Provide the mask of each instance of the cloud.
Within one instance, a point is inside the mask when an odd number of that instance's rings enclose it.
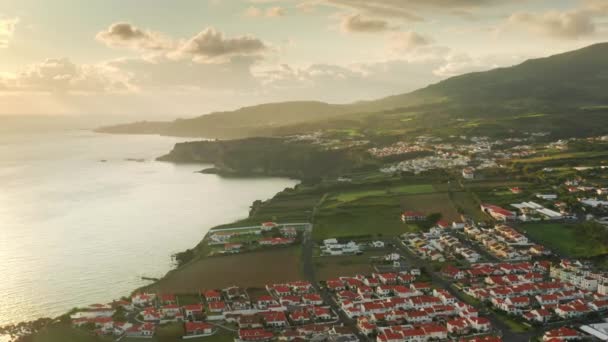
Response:
[[[156,51],[167,50],[173,48],[173,43],[170,38],[158,32],[143,30],[129,23],[120,22],[111,24],[106,30],[97,33],[96,38],[99,41],[111,47],[129,48],[137,50],[151,50]]]
[[[441,77],[450,77],[472,72],[484,71],[500,67],[511,66],[522,62],[532,56],[512,55],[489,55],[473,57],[465,53],[455,53],[450,51],[445,57],[444,63],[433,71],[434,74]]]
[[[235,56],[259,56],[269,49],[264,42],[257,38],[250,35],[246,35],[230,38],[226,37],[223,33],[216,30],[215,28],[209,27],[194,36],[181,45],[174,56],[178,57],[191,56],[194,61],[202,63],[211,63],[224,62]]]
[[[591,13],[595,15],[601,16],[602,15],[608,15],[608,2],[604,0],[585,0],[584,4],[584,8]]]
[[[586,10],[574,10],[565,12],[551,11],[539,14],[524,12],[519,12],[512,15],[508,18],[508,23],[517,27],[522,27],[532,32],[560,39],[575,39],[594,34],[596,29],[592,14]]]
[[[342,32],[351,33],[374,33],[383,32],[392,29],[387,21],[380,19],[376,19],[368,18],[364,17],[359,14],[350,14],[352,15],[344,16],[342,19],[340,27]]]
[[[254,75],[259,78],[263,86],[260,86],[261,96],[267,99],[280,101],[291,100],[320,100],[335,103],[347,103],[362,100],[369,100],[397,93],[408,92],[443,78],[432,71],[441,66],[444,61],[440,58],[424,60],[412,60],[398,59],[366,63],[356,63],[347,65],[327,64],[315,64],[307,66],[297,66],[284,64],[274,67],[254,71]]]
[[[406,32],[395,32],[389,36],[389,41],[388,45],[390,50],[396,52],[402,52],[411,51],[418,48],[432,44],[432,39],[415,32],[411,31]]]
[[[267,9],[266,14],[269,17],[279,17],[284,16],[286,15],[286,11],[284,8],[277,6]]]
[[[299,3],[298,7],[308,8],[321,5],[353,10],[373,16],[377,16],[389,18],[399,18],[411,21],[420,21],[424,20],[421,12],[438,11],[443,11],[449,14],[460,16],[464,13],[470,14],[472,11],[487,7],[500,5],[507,2],[503,0],[304,0]]]
[[[250,17],[281,17],[286,15],[287,11],[283,7],[277,6],[271,7],[264,10],[258,7],[250,6],[245,12],[245,16]]]
[[[107,65],[126,74],[130,75],[130,81],[143,91],[152,90],[162,90],[176,92],[190,92],[196,90],[204,90],[209,92],[222,91],[240,92],[252,90],[259,84],[251,72],[251,67],[258,61],[252,57],[235,57],[223,64],[197,63],[187,59],[179,60],[165,58],[157,59],[153,61],[141,58],[125,58],[109,61]]]
[[[23,70],[11,76],[5,75],[0,77],[0,91],[7,92],[30,92],[83,94],[96,93],[114,93],[129,92],[135,90],[134,86],[130,84],[128,75],[122,73],[118,70],[106,65],[77,65],[65,58],[48,59],[40,63],[30,65]]]
[[[105,30],[97,33],[96,39],[110,47],[127,48],[143,52],[149,53],[146,57],[150,59],[164,58],[181,59],[191,59],[196,62],[203,63],[224,63],[235,57],[242,56],[255,56],[259,58],[268,50],[268,46],[261,40],[250,35],[243,35],[235,37],[227,37],[221,32],[212,27],[207,28],[188,39],[173,39],[163,33],[141,29],[129,23],[115,23]],[[271,12],[276,15],[275,11]]]
[[[0,19],[0,48],[7,48],[15,32],[16,26],[19,22],[19,18],[12,18],[8,19]]]

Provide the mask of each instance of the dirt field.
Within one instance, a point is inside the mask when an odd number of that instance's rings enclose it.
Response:
[[[456,220],[460,218],[460,215],[450,199],[447,193],[434,193],[430,194],[421,194],[405,196],[401,197],[401,203],[403,210],[419,211],[427,215],[433,213],[439,212],[442,213],[442,218],[446,220]]]
[[[205,258],[188,264],[180,269],[172,271],[165,277],[145,290],[178,294],[195,293],[203,289],[218,289],[234,285],[242,287],[263,287],[264,284],[297,280],[302,280],[300,260],[301,252],[300,247],[290,247],[226,256]]]
[[[352,276],[358,274],[369,274],[373,272],[373,267],[369,257],[376,256],[374,257],[383,256],[386,252],[367,252],[362,255],[344,256],[332,256],[314,257],[313,262],[315,267],[316,277],[319,280],[325,280],[338,277],[339,276]]]

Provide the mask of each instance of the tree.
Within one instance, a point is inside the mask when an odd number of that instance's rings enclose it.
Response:
[[[113,320],[117,322],[126,322],[127,318],[125,309],[121,306],[117,306],[116,310],[112,316]]]
[[[194,251],[191,249],[187,249],[187,250],[183,252],[179,252],[174,254],[174,258],[176,262],[178,267],[182,266],[193,259],[195,255]]]

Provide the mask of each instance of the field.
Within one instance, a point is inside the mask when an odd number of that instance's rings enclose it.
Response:
[[[386,196],[402,194],[413,194],[430,193],[435,191],[434,187],[429,184],[418,184],[414,185],[403,185],[381,189],[377,189],[342,192],[337,195],[330,197],[329,201],[334,200],[341,202],[351,202],[365,197],[382,196]]]
[[[445,186],[427,183],[401,182],[392,181],[359,185],[330,193],[317,210],[315,214],[313,237],[317,240],[334,237],[338,238],[371,237],[375,236],[398,235],[417,229],[413,226],[404,225],[400,220],[400,214],[405,210],[416,210],[429,214],[441,211],[443,217],[449,220],[459,219],[460,215],[450,199]],[[468,203],[469,207],[475,206]]]
[[[476,221],[483,221],[488,219],[488,216],[484,214],[481,210],[478,202],[474,194],[463,191],[458,191],[451,194],[452,201],[458,212],[461,212]]]
[[[456,208],[450,199],[448,193],[433,193],[429,194],[410,195],[401,197],[401,205],[404,210],[419,211],[425,214],[437,213],[441,213],[444,220],[457,220],[461,217]]]
[[[400,196],[386,196],[382,197],[368,197],[364,198],[337,206],[324,206],[320,208],[315,216],[313,236],[316,240],[320,240],[335,237],[341,237],[399,235],[409,231],[410,227],[402,223],[399,218],[402,211],[400,203]]]
[[[572,152],[558,152],[536,157],[522,159],[518,159],[511,161],[514,163],[527,163],[531,164],[535,163],[539,163],[556,162],[563,165],[567,165],[570,163],[574,163],[583,162],[587,160],[594,159],[602,159],[608,157],[608,152],[604,151],[594,151]]]
[[[298,280],[302,278],[301,273],[300,261],[301,251],[300,247],[287,247],[219,257],[211,257],[194,260],[180,268],[170,272],[162,279],[146,288],[146,290],[169,293],[184,294],[196,293],[202,289],[216,289],[231,286],[237,284],[243,287],[258,287],[270,283]]]
[[[436,191],[432,184],[409,184],[392,186],[378,184],[380,185],[363,186],[359,186],[352,190],[347,190],[331,194],[324,202],[324,207],[336,207],[350,202],[354,202],[361,199],[372,197],[387,197],[398,195],[416,194],[431,193]]]
[[[74,342],[106,342],[113,341],[113,338],[101,337],[97,337],[83,330],[74,328],[72,326],[63,324],[53,324],[34,335],[31,342],[63,342],[67,341]]]
[[[366,252],[362,255],[338,256],[330,256],[316,257],[312,260],[315,268],[316,276],[317,280],[325,280],[341,276],[352,276],[358,274],[369,274],[374,271],[370,261],[370,257],[375,256],[382,256],[388,252],[370,251]]]
[[[357,256],[334,256],[318,257],[313,260],[317,279],[321,280],[325,280],[341,276],[352,276],[358,274],[370,274],[373,270],[368,255],[359,255]]]
[[[608,253],[608,246],[603,245],[595,241],[585,240],[576,232],[573,226],[559,223],[532,223],[520,226],[532,240],[543,244],[555,251],[570,257],[592,257]]]
[[[309,189],[300,185],[297,190],[286,190],[278,194],[272,199],[263,203],[255,208],[249,218],[215,228],[251,226],[259,225],[260,223],[268,221],[283,222],[310,222],[312,210],[322,198],[324,193],[315,189]]]

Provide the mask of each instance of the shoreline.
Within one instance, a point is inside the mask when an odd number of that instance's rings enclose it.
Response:
[[[174,255],[183,251],[187,248],[192,249],[199,245],[208,237],[209,233],[215,228],[234,223],[248,218],[250,214],[250,209],[254,202],[269,200],[286,189],[299,185],[302,181],[293,177],[272,175],[252,174],[226,175],[217,173],[216,176],[227,179],[236,178],[253,181],[266,179],[279,180],[273,185],[269,183],[268,190],[252,196],[237,206],[232,214],[226,213],[206,224],[201,225],[201,221],[197,219],[195,224],[202,233],[202,238],[200,233],[193,239],[186,239],[185,244],[179,248],[170,248],[162,257],[167,268],[158,273],[131,274],[133,278],[137,278],[138,282],[124,288],[121,287],[107,298],[102,297],[89,299],[84,298],[82,304],[73,304],[74,307],[85,307],[96,302],[112,302],[146,287],[152,286],[179,268],[175,262]],[[12,319],[11,315],[7,313],[6,323],[0,324],[0,342],[11,341],[8,334],[13,331],[29,330],[29,327],[39,326],[41,321],[47,321],[51,324],[56,322],[70,313],[73,307],[58,308],[54,305],[48,305],[45,310],[40,310],[36,313],[29,312],[24,310],[23,319]],[[196,164],[200,169],[191,171],[190,173],[204,175],[200,170],[213,165],[205,162],[181,163],[173,161],[160,161],[158,157],[171,150],[178,142],[173,142],[160,151],[156,150],[150,160],[172,165],[187,164]],[[82,131],[102,136],[114,136],[115,134],[102,133],[83,128]],[[134,159],[125,157],[119,160],[123,161],[139,161]],[[180,138],[174,136],[160,135],[154,135],[165,138]],[[188,241],[197,241],[193,243],[188,246]],[[204,137],[196,140],[205,141]]]
[[[30,320],[0,325],[0,342],[8,342],[13,341],[10,333],[18,333],[27,332],[23,335],[13,335],[18,339],[22,337],[32,336],[45,327],[54,323],[60,322],[70,314],[76,308],[74,308],[55,317],[44,316]],[[111,298],[110,302],[116,301],[123,297],[129,297],[136,293],[156,284],[163,279],[172,273],[187,265],[189,262],[182,265],[177,265],[175,258],[176,255],[186,251],[180,251],[168,254],[173,266],[160,277],[153,277],[141,276],[140,279],[149,283],[134,289],[129,293],[127,293],[118,298]],[[202,171],[194,171],[202,175],[207,174],[214,174],[220,177],[227,178],[249,178],[253,179],[260,178],[283,178],[298,182],[291,187],[286,187],[276,192],[265,200],[270,200],[287,189],[290,189],[301,184],[301,180],[285,176],[275,176],[255,174],[235,174],[207,173]],[[252,212],[247,212],[246,214],[232,221],[222,223],[209,228],[201,239],[193,246],[186,250],[194,250],[203,244],[213,230],[232,224],[249,217]],[[172,161],[162,161],[174,164],[180,164]],[[253,203],[259,201],[266,201],[257,199]],[[198,164],[206,164],[204,163],[195,163]]]

